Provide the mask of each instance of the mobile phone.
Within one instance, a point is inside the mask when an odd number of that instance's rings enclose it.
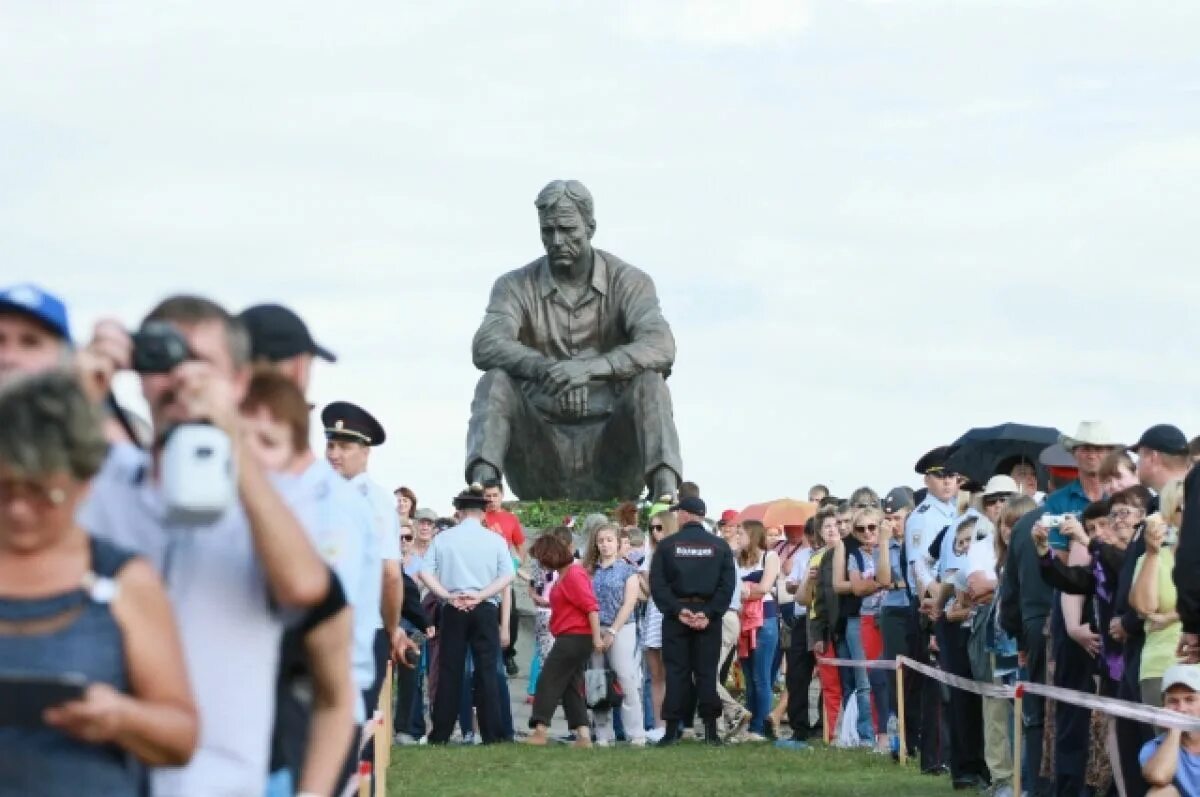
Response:
[[[11,726],[29,728],[44,727],[43,713],[48,709],[71,701],[83,699],[88,684],[86,677],[77,673],[53,674],[0,670],[0,727]]]

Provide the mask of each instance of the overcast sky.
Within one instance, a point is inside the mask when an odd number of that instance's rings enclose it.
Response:
[[[791,495],[823,480],[842,496],[863,482],[882,490],[918,480],[911,468],[918,455],[974,426],[1012,420],[1073,429],[1081,418],[1105,419],[1125,439],[1162,420],[1199,434],[1195,257],[1200,218],[1200,3],[1126,2],[694,0],[425,2],[319,3],[7,3],[0,10],[0,282],[34,280],[69,299],[77,338],[103,313],[134,323],[160,296],[181,290],[209,295],[235,310],[265,299],[292,305],[341,361],[317,367],[313,401],[353,400],[377,414],[391,437],[373,456],[372,472],[385,485],[407,484],[440,510],[461,486],[466,422],[476,373],[468,350],[494,278],[541,254],[533,197],[552,178],[580,178],[596,197],[596,242],[654,277],[680,351],[671,384],[686,470],[717,509]],[[137,400],[137,386],[124,382],[122,399]]]

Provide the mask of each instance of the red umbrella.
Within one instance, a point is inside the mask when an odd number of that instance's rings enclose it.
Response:
[[[760,521],[765,527],[803,527],[809,518],[815,515],[818,504],[790,499],[778,499],[770,502],[749,505],[738,518],[739,523],[751,520]]]
[[[816,514],[817,505],[811,502],[788,499],[781,499],[770,504],[762,517],[762,521],[765,527],[803,528],[807,521]]]

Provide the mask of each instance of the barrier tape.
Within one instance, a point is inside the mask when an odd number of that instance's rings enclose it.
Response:
[[[1103,712],[1107,714],[1162,727],[1195,732],[1200,730],[1200,719],[1167,710],[1122,700],[1094,695],[1070,689],[1033,683],[1020,682],[1016,685],[1018,693],[1027,693]]]
[[[928,677],[951,686],[983,696],[998,699],[1012,699],[1016,696],[1014,687],[979,682],[951,674],[937,668],[915,661],[904,656],[898,656],[897,659],[904,667],[912,669]]]
[[[1195,732],[1200,731],[1200,719],[1143,704],[1094,695],[1076,690],[1033,683],[1019,682],[1014,687],[980,682],[954,675],[904,656],[898,656],[896,660],[874,660],[818,659],[818,664],[827,666],[887,670],[896,670],[901,665],[949,686],[990,698],[1001,699],[1013,699],[1026,693],[1102,712],[1109,715],[1157,726]]]
[[[893,660],[875,659],[877,660],[850,660],[830,658],[817,658],[818,665],[824,665],[840,667],[871,669],[888,670],[896,670],[898,666],[897,662]]]

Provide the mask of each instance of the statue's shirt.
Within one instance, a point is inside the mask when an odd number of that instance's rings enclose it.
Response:
[[[545,257],[499,278],[494,286],[484,319],[473,341],[474,363],[482,370],[503,369],[516,378],[531,379],[545,362],[604,357],[610,365],[614,380],[625,381],[648,369],[668,375],[675,356],[675,340],[663,315],[651,278],[612,255],[596,249],[591,284],[574,305],[559,289]]]

